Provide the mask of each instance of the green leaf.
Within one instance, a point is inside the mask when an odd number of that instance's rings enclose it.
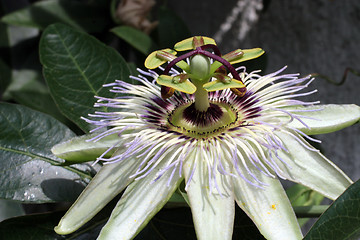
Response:
[[[39,240],[58,240],[62,239],[75,240],[95,240],[102,226],[106,219],[105,213],[100,215],[96,217],[93,221],[89,223],[83,231],[74,234],[63,236],[56,234],[54,230],[54,227],[64,213],[62,212],[54,212],[56,213],[35,214],[9,219],[6,220],[0,223],[0,233],[1,239],[12,240],[34,239]],[[108,210],[106,213],[108,214]]]
[[[180,206],[178,207],[185,206],[189,206],[182,194],[178,189],[177,189],[170,198],[167,203],[166,206],[167,207]]]
[[[9,38],[8,27],[6,24],[0,23],[0,43],[1,53],[2,51],[0,58],[0,94],[2,94],[9,84],[11,80],[11,70],[9,58],[10,48]],[[0,14],[2,14],[1,8],[0,6]]]
[[[11,95],[15,101],[25,106],[29,107],[33,109],[50,115],[57,119],[63,123],[67,124],[69,121],[65,116],[61,114],[56,105],[49,92],[45,93],[33,91],[13,91],[15,92],[11,92]]]
[[[158,29],[159,39],[159,43],[161,48],[171,47],[175,45],[175,43],[176,43],[185,39],[189,37],[191,37],[191,33],[187,26],[186,25],[180,18],[176,13],[170,10],[165,7],[160,7],[158,16],[159,22]]]
[[[3,94],[4,90],[6,89],[9,84],[11,80],[11,70],[9,66],[0,58],[0,94]]]
[[[5,93],[8,97],[9,98],[13,97],[13,93],[22,92],[46,93],[48,92],[48,90],[45,84],[40,81],[41,79],[41,73],[34,70],[22,69],[21,70],[15,71],[13,72],[13,76],[11,84],[8,87]]]
[[[93,141],[87,141],[97,136],[99,134],[91,134],[73,138],[65,142],[55,145],[51,150],[56,156],[64,159],[71,162],[75,162],[79,163],[82,162],[93,161],[103,153],[109,148],[113,146],[119,142],[119,138],[117,134],[110,135],[99,140],[95,142]],[[104,157],[110,157],[115,152],[115,148],[107,153]]]
[[[21,204],[17,202],[5,200],[0,199],[0,222],[6,219],[17,216],[25,215],[25,212]]]
[[[55,24],[48,27],[44,32],[40,41],[40,59],[43,66],[43,72],[51,94],[62,113],[75,123],[86,132],[90,130],[91,126],[80,118],[94,112],[93,104],[95,103],[94,95],[105,97],[113,97],[108,88],[103,88],[103,84],[110,83],[117,79],[128,81],[129,75],[129,69],[127,64],[121,56],[113,49],[107,46],[85,33],[79,32],[62,24]],[[106,108],[99,108],[99,111],[106,111]]]
[[[62,163],[62,160],[57,158],[49,151],[53,145],[75,136],[67,127],[51,117],[42,113],[27,108],[23,106],[4,103],[0,103],[0,167],[1,171],[0,176],[0,198],[4,199],[35,203],[61,201],[73,201],[83,189],[86,182],[85,179],[90,178],[90,174],[83,171],[84,169],[90,171],[89,167],[84,165],[80,167],[65,167],[55,166]]]
[[[35,3],[30,6],[8,14],[3,17],[1,21],[12,25],[37,28],[42,30],[46,28],[48,25],[59,22],[64,23],[80,30],[91,32],[101,32],[110,22],[110,18],[108,13],[108,9],[99,5],[82,3],[78,1],[60,0],[49,0],[47,1],[40,1]]]
[[[302,206],[319,205],[324,198],[325,197],[318,193],[307,187],[300,184],[296,184],[286,190],[286,194],[288,195],[290,201],[293,206]]]
[[[18,74],[23,69],[34,69],[34,64],[38,65],[38,52],[34,40],[34,38],[38,36],[38,29],[33,29],[18,27],[14,27],[1,23],[0,24],[0,47],[1,51],[0,58],[0,92],[3,94],[2,99],[9,99],[10,96],[7,90],[12,84]]]
[[[39,32],[37,29],[20,27],[9,26],[7,31],[8,45],[4,49],[9,51],[3,55],[8,57],[3,58],[8,66],[12,69],[10,77],[10,83],[4,93],[3,98],[7,100],[12,98],[10,91],[29,90],[43,92],[47,91],[42,77],[38,51],[38,41],[35,39],[39,37]]]
[[[58,109],[47,88],[42,79],[41,72],[39,71],[27,69],[23,69],[13,72],[13,78],[11,83],[8,87],[4,95],[5,95],[7,99],[15,100],[16,102],[29,107],[36,110],[46,113],[54,117],[64,123],[68,123],[69,121],[66,117],[62,115]]]
[[[121,26],[111,29],[111,30],[114,34],[125,41],[130,45],[145,55],[147,55],[152,51],[157,48],[157,47],[150,37],[146,34],[132,27],[126,26]]]
[[[355,239],[359,239],[360,235],[360,211],[359,213],[360,205],[360,180],[359,180],[348,188],[321,216],[318,220],[309,231],[304,240],[321,239],[335,239],[333,240],[342,239],[346,240]]]
[[[286,194],[287,194],[292,206],[306,206],[319,205],[322,201],[324,198],[324,196],[314,191],[309,188],[299,184],[296,184],[286,190]],[[309,218],[300,218],[299,220],[298,218],[299,225],[302,226],[311,219]]]

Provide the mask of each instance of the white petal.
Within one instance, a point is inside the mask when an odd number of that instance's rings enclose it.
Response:
[[[287,240],[302,239],[302,235],[296,218],[288,198],[281,184],[277,178],[273,178],[266,176],[255,169],[253,172],[256,176],[256,178],[269,186],[264,186],[264,189],[251,185],[240,178],[237,179],[233,178],[235,195],[237,203],[243,210],[254,222],[261,233],[266,239],[283,240]],[[247,176],[245,172],[243,176]]]
[[[275,133],[282,141],[286,149],[288,149],[289,153],[283,151],[279,151],[279,157],[287,163],[287,166],[279,161],[279,165],[283,171],[286,178],[292,181],[299,183],[319,192],[330,199],[336,199],[352,182],[341,170],[318,151],[311,151],[305,147],[287,133],[277,132]],[[311,147],[309,144],[304,141],[305,145]]]
[[[158,168],[153,169],[151,173],[144,178],[136,181],[129,185],[124,194],[113,211],[107,223],[102,229],[98,238],[100,240],[105,240],[119,239],[123,240],[128,239],[132,239],[165,204],[179,185],[182,180],[177,171],[169,182],[169,186],[167,186],[172,170],[168,170],[164,175],[154,182],[153,181],[156,177],[156,175],[161,166],[156,167]]]
[[[132,158],[119,163],[110,164],[103,166],[86,188],[60,221],[57,227],[55,227],[55,231],[59,234],[68,234],[74,232],[94,216],[109,202],[127,186],[133,179],[128,178],[137,170],[139,164],[135,160],[131,162]]]
[[[215,170],[217,173],[218,188],[222,195],[220,196],[214,186],[211,194],[209,190],[209,184],[207,170],[207,164],[200,158],[191,156],[184,166],[185,179],[188,181],[189,177],[192,173],[193,169],[193,163],[196,162],[196,168],[192,177],[191,181],[188,186],[187,192],[189,199],[194,223],[197,237],[200,240],[215,240],[220,239],[224,240],[228,239],[232,239],[235,207],[231,181],[228,176],[222,175]],[[190,159],[195,160],[190,162]]]
[[[322,134],[336,131],[352,125],[360,120],[360,107],[354,104],[348,105],[340,105],[330,104],[328,105],[318,105],[314,106],[304,107],[289,108],[289,110],[297,109],[300,110],[308,110],[323,109],[319,111],[295,112],[299,115],[314,118],[312,119],[301,118],[305,124],[311,128],[307,128],[301,123],[297,120],[292,121],[289,125],[290,126],[298,129],[309,135]],[[283,109],[286,110],[286,108]]]

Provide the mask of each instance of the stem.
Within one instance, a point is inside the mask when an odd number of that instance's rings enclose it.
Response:
[[[194,94],[195,98],[195,109],[202,112],[207,111],[207,110],[210,106],[208,96],[208,92],[203,88],[203,84],[209,81],[198,81],[194,79],[194,80],[192,79],[193,84],[195,85],[197,89]]]
[[[293,206],[293,208],[298,218],[315,218],[320,216],[329,206],[330,205],[314,205],[310,206]]]

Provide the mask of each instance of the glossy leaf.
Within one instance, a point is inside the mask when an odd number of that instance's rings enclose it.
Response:
[[[196,91],[196,86],[188,80],[183,81],[185,82],[174,83],[173,80],[173,76],[161,75],[157,78],[157,82],[160,86],[161,85],[169,87],[174,88],[174,89],[185,93],[192,94]]]
[[[43,94],[48,92],[46,85],[40,82],[41,78],[41,72],[39,72],[32,70],[24,69],[22,69],[17,71],[13,71],[13,75],[11,84],[8,87],[5,93],[7,96],[7,98],[12,98],[14,97],[13,93],[26,92],[30,92]]]
[[[0,223],[0,235],[1,239],[12,240],[34,239],[39,240],[58,240],[62,239],[81,240],[95,240],[100,230],[103,225],[104,219],[106,219],[106,215],[102,214],[95,219],[87,225],[86,231],[79,232],[71,235],[63,236],[56,234],[53,229],[56,224],[64,213],[62,212],[53,212],[55,213],[35,214],[30,215],[9,219],[8,219]]]
[[[11,70],[10,63],[9,54],[11,50],[10,46],[9,33],[9,28],[6,24],[2,23],[0,23],[0,46],[1,50],[0,63],[0,94],[4,94],[3,93],[9,84],[11,80]],[[0,15],[4,14],[3,13],[1,5],[0,8]]]
[[[15,92],[11,92],[11,95],[14,100],[19,103],[23,105],[50,115],[57,119],[63,123],[68,124],[69,120],[63,115],[61,113],[58,109],[55,103],[50,94],[49,92],[45,93],[33,91],[13,91]]]
[[[61,22],[80,30],[92,32],[100,32],[109,24],[110,20],[107,9],[99,5],[89,4],[77,1],[61,0],[50,0],[46,1],[40,1],[33,4],[28,7],[19,10],[8,14],[3,17],[1,21],[12,25],[28,27],[32,27],[40,29],[44,29],[49,25],[54,23]]]
[[[96,100],[94,97],[96,95],[105,97],[114,95],[110,93],[108,89],[102,87],[103,84],[112,82],[117,79],[128,81],[129,74],[129,70],[127,65],[123,58],[113,49],[107,46],[85,33],[79,32],[62,24],[55,24],[48,27],[43,34],[40,43],[40,59],[43,66],[43,72],[52,96],[61,112],[85,131],[89,131],[91,126],[79,118],[94,112],[93,105]],[[103,111],[107,110],[103,108],[98,110]]]
[[[1,199],[0,202],[0,222],[6,219],[11,218],[17,216],[25,215],[25,212],[23,208],[21,203],[16,202],[12,201],[4,200]]]
[[[360,235],[360,211],[359,213],[360,205],[360,181],[358,181],[352,185],[329,207],[321,216],[318,220],[313,226],[304,239],[304,240],[327,239],[359,239]]]
[[[35,65],[39,66],[38,62],[38,52],[36,46],[38,43],[33,40],[40,32],[36,29],[31,29],[27,28],[10,26],[0,22],[0,47],[1,51],[0,58],[0,92],[3,94],[1,99],[10,99],[9,89],[20,83],[24,83],[23,79],[17,81],[22,72],[32,72],[28,69],[36,69]],[[18,7],[25,3],[19,3]],[[1,5],[0,7],[0,16],[1,14]],[[32,79],[33,75],[30,76]]]
[[[43,202],[66,201],[73,201],[83,189],[86,183],[85,178],[90,178],[90,173],[85,173],[84,169],[91,170],[84,165],[80,167],[63,167],[59,166],[63,161],[57,158],[50,152],[50,148],[55,144],[74,136],[74,135],[67,127],[51,117],[42,113],[27,108],[23,106],[3,103],[0,103],[0,167],[1,171],[0,178],[0,198],[4,199],[36,203]]]
[[[11,80],[11,70],[9,66],[0,58],[0,94],[2,94],[9,84]]]
[[[142,53],[146,55],[148,55],[152,50],[157,48],[151,38],[146,34],[141,31],[129,26],[119,26],[112,29],[111,30],[115,35],[122,39],[130,45]]]

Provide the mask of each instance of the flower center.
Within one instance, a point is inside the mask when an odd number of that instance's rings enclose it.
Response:
[[[241,114],[237,111],[230,105],[226,103],[222,102],[210,102],[209,106],[206,111],[200,111],[196,109],[195,103],[191,102],[180,106],[174,109],[170,114],[168,118],[168,122],[170,129],[174,131],[179,132],[187,136],[195,138],[201,138],[215,136],[219,135],[227,129],[234,125],[236,125],[242,120]]]

